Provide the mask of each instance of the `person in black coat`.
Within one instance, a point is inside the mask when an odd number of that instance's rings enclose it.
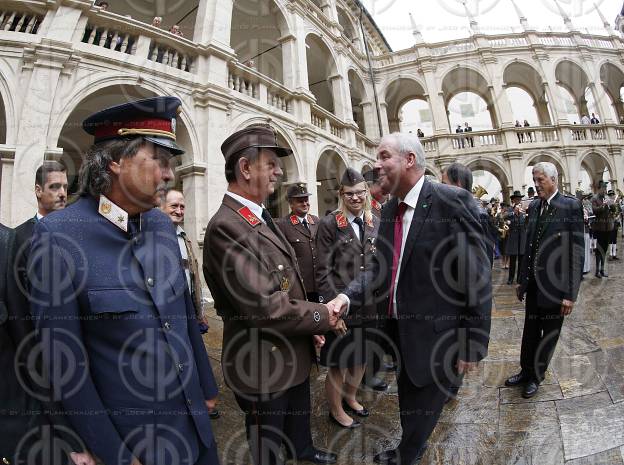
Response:
[[[533,177],[539,198],[532,202],[528,210],[527,242],[523,259],[517,291],[518,300],[527,302],[521,349],[521,372],[505,380],[507,386],[524,385],[522,396],[528,398],[535,396],[544,377],[559,337],[564,318],[571,313],[579,291],[584,259],[584,222],[582,204],[575,198],[558,192],[558,175],[556,167],[552,163],[542,162],[533,166]]]
[[[491,310],[491,268],[487,255],[483,229],[473,196],[465,190],[428,181],[425,176],[425,158],[422,146],[416,136],[398,133],[385,136],[378,147],[376,167],[379,171],[382,188],[394,196],[383,209],[377,244],[378,273],[382,278],[377,288],[378,314],[386,319],[386,329],[399,354],[398,392],[401,415],[402,437],[398,448],[381,452],[374,457],[377,463],[412,465],[420,459],[448,396],[450,387],[457,384],[457,376],[475,369],[479,361],[487,355]]]
[[[519,279],[520,267],[525,248],[526,240],[526,214],[522,208],[521,201],[522,195],[519,191],[515,191],[511,197],[512,205],[512,210],[506,214],[505,221],[509,228],[505,245],[504,254],[509,257],[509,271],[507,285],[513,284],[514,280]]]

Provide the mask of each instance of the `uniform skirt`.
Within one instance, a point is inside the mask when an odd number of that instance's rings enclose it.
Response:
[[[320,363],[329,368],[349,368],[366,364],[366,346],[367,332],[365,327],[353,327],[348,329],[347,333],[343,336],[338,336],[332,331],[325,334],[326,341],[321,350],[320,357]]]

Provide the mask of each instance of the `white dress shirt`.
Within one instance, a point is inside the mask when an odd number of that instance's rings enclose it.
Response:
[[[188,255],[185,241],[182,235],[185,231],[178,225],[176,228],[176,232],[178,243],[180,250],[182,259],[187,261],[188,264],[189,257]],[[187,279],[188,290],[192,289],[191,282],[191,278],[189,266],[187,266],[184,271],[185,271],[186,281]]]
[[[556,191],[546,200],[546,204],[549,208],[551,203],[551,202],[554,197],[558,194],[558,190],[554,190]],[[544,206],[542,204],[542,208],[540,210],[540,216],[543,212],[543,210]]]
[[[351,213],[351,212],[347,211],[346,214],[347,219],[349,222],[357,238],[361,241],[362,239],[360,236],[360,229],[358,225],[354,221],[356,217],[356,216]],[[360,218],[364,221],[364,213],[363,210],[359,217]]]
[[[230,191],[226,191],[226,194],[233,198],[244,206],[248,207],[255,216],[261,221],[265,223],[264,219],[262,218],[262,214],[264,207],[263,205],[259,205],[252,201]]]
[[[402,202],[407,205],[402,221],[402,239],[401,250],[394,284],[392,312],[392,317],[396,319],[397,317],[397,309],[396,296],[400,274],[402,259],[406,241],[412,221],[415,210],[424,182],[425,178],[424,174],[417,182],[403,199],[398,198],[398,205]]]

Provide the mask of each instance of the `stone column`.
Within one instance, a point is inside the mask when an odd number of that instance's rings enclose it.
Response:
[[[388,134],[390,133],[388,119],[387,108],[387,104],[385,101],[379,103],[380,107],[381,117],[382,131],[384,135]]]
[[[433,123],[434,135],[446,134],[450,133],[448,117],[443,93],[438,88],[437,80],[435,76],[435,67],[431,66],[423,67],[425,82],[425,98],[429,104],[433,119]]]
[[[570,193],[574,194],[578,186],[579,168],[577,156],[578,154],[577,149],[567,148],[563,148],[560,153],[567,166],[561,167],[567,170],[567,173],[560,173],[560,181],[562,177],[567,181],[568,186],[558,186],[563,191],[567,189]]]
[[[310,205],[310,213],[318,216],[319,209],[318,204],[319,204],[316,173],[317,167],[317,154],[315,153],[317,145],[316,135],[314,130],[307,128],[297,128],[295,132],[297,139],[297,145],[300,149],[299,152],[301,156],[304,173],[301,173],[301,178],[307,182],[308,190],[312,195]]]
[[[297,45],[297,37],[291,34],[281,37],[277,40],[281,43],[283,70],[283,85],[289,89],[295,89],[299,85],[298,72]]]
[[[193,163],[181,166],[175,170],[182,180],[183,191],[186,206],[184,228],[188,236],[194,244],[199,244],[203,229],[205,228],[209,220],[205,206],[205,195],[208,190],[206,184],[206,175],[207,165],[204,163],[193,162]]]
[[[213,42],[217,43],[223,46],[229,47],[232,22],[233,6],[233,0],[200,0],[198,6],[194,30],[193,41],[202,44],[207,44]]]
[[[332,95],[334,102],[334,115],[338,118],[344,121],[348,120],[352,120],[352,116],[350,114],[350,107],[351,109],[350,99],[346,99],[346,90],[344,86],[344,78],[338,74],[337,75],[329,76],[328,79],[331,83]]]
[[[521,190],[524,183],[524,176],[523,153],[520,151],[509,151],[504,156],[508,164],[512,179],[507,180],[512,186],[503,186],[503,191],[510,190]]]
[[[379,132],[379,128],[376,111],[372,102],[363,102],[359,105],[361,106],[364,118],[364,122],[366,130],[365,135],[370,138],[374,139],[378,138]]]
[[[20,223],[12,221],[12,211],[11,207],[13,203],[13,179],[14,151],[0,151],[0,152],[0,223],[10,227],[16,226]]]

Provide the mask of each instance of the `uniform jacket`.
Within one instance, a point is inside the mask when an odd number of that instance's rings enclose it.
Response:
[[[188,257],[188,264],[191,280],[191,289],[190,289],[192,301],[194,306],[197,318],[203,318],[202,285],[200,273],[197,257],[196,258],[192,243],[186,234],[182,236],[185,243]]]
[[[522,293],[526,292],[530,280],[534,279],[537,289],[537,305],[543,307],[559,306],[564,298],[575,302],[578,295],[584,260],[584,225],[582,205],[576,198],[559,193],[551,200],[549,210],[541,221],[545,221],[541,235],[536,234],[541,207],[541,199],[534,200],[528,209],[527,241],[519,281]]]
[[[509,222],[509,229],[505,246],[504,255],[513,255],[518,256],[524,253],[526,246],[526,214],[524,213],[514,214],[513,210],[505,216],[505,221]]]
[[[595,216],[592,226],[593,231],[602,232],[609,232],[613,230],[615,226],[614,223],[614,219],[612,213],[614,209],[605,203],[605,197],[597,194],[593,196],[591,201],[593,213]]]
[[[300,271],[302,276],[306,292],[311,293],[316,293],[317,289],[315,277],[317,257],[316,242],[316,238],[319,222],[319,218],[313,215],[308,214],[307,218],[309,229],[299,222],[298,216],[292,214],[276,222],[295,252]]]
[[[140,215],[140,226],[129,224],[129,233],[124,232],[98,213],[98,200],[86,195],[70,206],[38,222],[35,228],[28,269],[32,292],[31,306],[43,344],[55,344],[65,349],[76,368],[68,372],[63,366],[63,357],[44,351],[44,362],[55,390],[76,431],[81,435],[89,450],[107,465],[128,464],[134,454],[143,463],[155,463],[157,450],[149,446],[150,437],[157,436],[179,450],[190,463],[196,463],[201,442],[206,447],[215,447],[205,400],[216,397],[217,388],[195,318],[194,310],[185,280],[178,243],[173,224],[165,214],[155,208]]]
[[[374,215],[378,218],[382,217],[381,216],[381,213],[383,206],[380,202],[374,199],[371,199],[371,210]]]
[[[275,393],[300,384],[308,378],[313,360],[314,352],[312,334],[322,334],[330,329],[326,305],[306,301],[303,281],[298,269],[294,251],[280,230],[277,235],[247,208],[226,194],[220,207],[208,224],[205,235],[203,264],[204,276],[213,296],[217,312],[223,319],[222,365],[225,381],[231,389],[240,394]]]
[[[364,221],[364,240],[359,240],[346,216],[337,211],[322,218],[317,235],[317,244],[319,257],[316,277],[320,294],[327,302],[346,290],[348,285],[374,266],[374,259],[376,252],[376,243],[379,226],[379,219],[373,214],[370,222]],[[351,300],[348,316],[343,317],[348,326],[357,326],[375,321],[377,316],[373,286],[367,286],[362,296]]]
[[[30,241],[31,241],[34,228],[38,220],[35,215],[34,217],[30,218],[15,228],[15,243],[16,261],[18,269],[19,278],[23,284],[26,282],[26,267],[28,260],[30,248]]]
[[[418,199],[407,237],[403,253],[397,288],[396,301],[400,352],[408,375],[414,385],[423,386],[451,377],[458,357],[467,361],[478,361],[486,356],[489,339],[491,308],[491,272],[477,206],[471,194],[466,190],[425,180]],[[399,201],[394,197],[383,209],[377,244],[380,275],[384,278],[377,290],[378,310],[381,315],[387,315],[390,296],[394,221]]]

